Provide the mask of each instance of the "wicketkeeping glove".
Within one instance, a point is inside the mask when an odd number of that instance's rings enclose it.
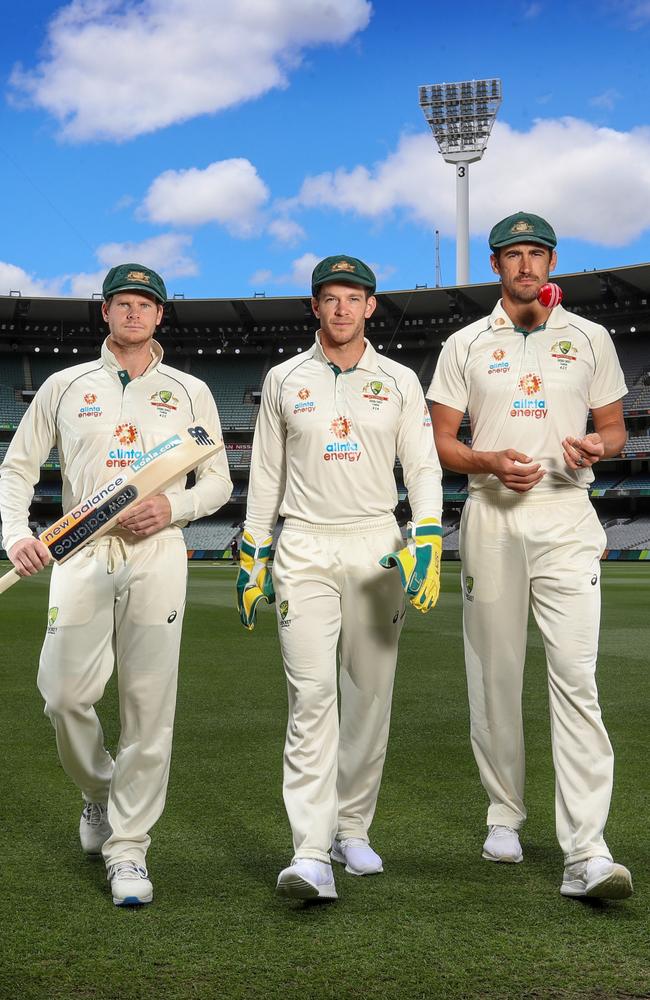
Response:
[[[251,631],[254,627],[257,606],[262,599],[269,604],[274,604],[275,596],[271,573],[268,562],[271,553],[272,537],[266,538],[262,544],[258,545],[252,535],[246,529],[243,534],[240,552],[240,568],[236,582],[237,594],[237,604],[242,624]]]
[[[413,607],[424,614],[437,603],[440,587],[440,568],[442,545],[442,528],[437,518],[426,518],[414,524],[409,521],[407,546],[399,551],[388,554],[379,560],[384,568],[398,567],[400,574],[403,588]]]

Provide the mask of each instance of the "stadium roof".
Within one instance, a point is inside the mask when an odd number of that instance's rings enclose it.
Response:
[[[251,298],[209,299],[173,299],[167,304],[163,326],[167,333],[189,341],[219,335],[283,334],[288,337],[314,329],[315,323],[308,296],[266,297],[258,295]],[[490,312],[499,295],[499,282],[494,282],[459,287],[431,288],[425,287],[379,292],[377,309],[369,325],[370,329],[400,330],[400,335],[414,334],[413,323],[422,331],[441,324],[446,333]],[[99,299],[50,298],[13,294],[0,297],[0,345],[3,349],[29,348],[32,344],[63,336],[80,340],[103,338],[105,327],[101,318],[101,303]],[[564,291],[564,303],[569,309],[586,314],[612,328],[618,315],[635,316],[636,332],[650,332],[650,311],[646,308],[650,295],[650,263],[598,271],[590,271],[552,276]]]

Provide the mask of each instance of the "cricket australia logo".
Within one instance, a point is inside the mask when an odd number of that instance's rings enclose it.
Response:
[[[474,589],[474,580],[473,576],[465,576],[465,597],[467,601],[472,602],[474,601],[473,591]]]
[[[284,629],[285,628],[289,628],[292,620],[287,617],[289,612],[289,602],[285,600],[279,603],[278,610],[280,618],[280,627]]]
[[[154,406],[161,417],[166,418],[169,411],[175,411],[178,407],[179,401],[170,390],[161,390],[150,396],[150,405]]]
[[[47,634],[54,634],[57,632],[57,628],[55,627],[55,623],[58,617],[59,608],[55,606],[49,608],[48,612],[47,623]]]
[[[378,380],[372,380],[364,385],[362,391],[362,397],[370,401],[370,405],[372,410],[376,411],[380,409],[384,402],[388,401],[390,390],[384,383]]]
[[[551,357],[557,360],[559,370],[567,371],[569,364],[577,360],[578,349],[570,340],[558,340],[551,347]]]

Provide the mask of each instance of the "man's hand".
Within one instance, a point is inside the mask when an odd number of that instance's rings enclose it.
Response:
[[[518,493],[524,493],[531,490],[542,480],[546,473],[539,463],[534,463],[530,457],[513,449],[491,453],[490,470],[508,489]]]
[[[137,504],[117,519],[119,526],[131,532],[138,537],[146,537],[154,534],[171,523],[171,506],[169,500],[165,494],[157,494]]]
[[[254,629],[257,606],[262,599],[270,605],[274,603],[275,597],[271,573],[268,563],[271,554],[272,536],[267,537],[260,545],[246,529],[243,534],[240,550],[240,569],[236,581],[237,597],[237,605],[242,623],[249,631]]]
[[[35,574],[45,568],[51,561],[51,556],[48,549],[38,538],[32,537],[22,539],[15,543],[8,552],[9,558],[19,576],[24,577]]]
[[[605,450],[604,443],[599,433],[591,433],[581,438],[567,437],[562,441],[563,455],[566,465],[573,470],[590,467],[603,458]]]
[[[435,518],[428,518],[415,523],[409,523],[407,546],[397,552],[390,553],[378,560],[384,568],[398,567],[400,573],[402,585],[412,606],[424,614],[437,603],[440,587],[440,567],[442,544],[442,529],[439,521]]]

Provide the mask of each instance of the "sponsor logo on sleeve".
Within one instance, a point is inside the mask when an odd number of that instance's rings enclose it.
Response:
[[[47,634],[56,634],[57,630],[55,623],[58,617],[59,608],[55,606],[49,608],[48,612],[47,623]]]
[[[464,595],[466,600],[470,602],[474,602],[474,597],[473,593],[474,587],[474,577],[469,575],[465,577]]]

